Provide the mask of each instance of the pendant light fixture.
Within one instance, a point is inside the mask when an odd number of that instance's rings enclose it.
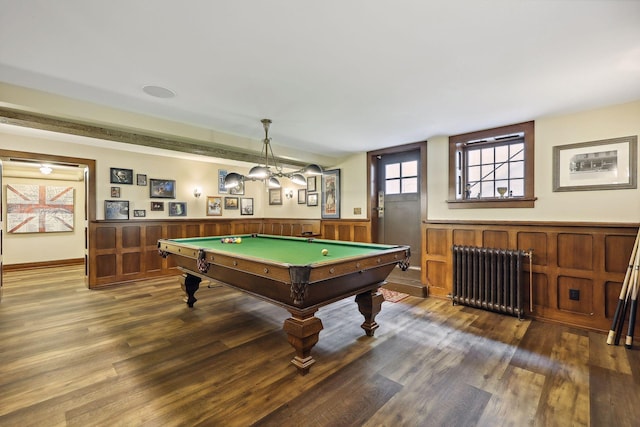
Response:
[[[268,135],[269,128],[272,121],[269,119],[261,119],[265,133],[261,155],[264,157],[264,163],[259,164],[251,168],[249,172],[246,176],[238,173],[230,173],[226,175],[224,182],[224,186],[228,189],[240,186],[242,182],[248,179],[253,181],[258,180],[265,182],[268,188],[281,188],[279,178],[287,177],[295,184],[300,185],[306,185],[306,176],[313,176],[322,175],[323,171],[319,165],[315,164],[310,164],[299,170],[288,173],[283,172],[282,167],[278,163],[271,147],[271,139]]]

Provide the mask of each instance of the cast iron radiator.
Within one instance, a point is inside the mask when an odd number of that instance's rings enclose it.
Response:
[[[517,316],[520,320],[524,313],[522,302],[522,257],[529,254],[521,250],[513,250],[453,245],[453,291],[452,296],[453,304],[460,304]]]

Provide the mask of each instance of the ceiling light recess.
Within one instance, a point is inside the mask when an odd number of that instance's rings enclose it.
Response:
[[[176,93],[173,91],[164,87],[153,85],[146,85],[142,87],[142,91],[151,96],[159,98],[172,98],[176,96]]]
[[[281,184],[278,178],[288,177],[294,184],[301,185],[306,185],[306,176],[313,176],[322,175],[323,171],[319,165],[315,164],[310,164],[299,170],[287,173],[283,172],[281,165],[279,165],[273,153],[271,145],[271,139],[268,135],[268,131],[272,121],[269,119],[261,119],[265,133],[261,155],[264,155],[264,163],[252,167],[246,176],[238,173],[231,173],[227,174],[224,180],[224,186],[228,189],[241,186],[246,179],[253,181],[259,180],[264,182],[268,188],[280,188]]]

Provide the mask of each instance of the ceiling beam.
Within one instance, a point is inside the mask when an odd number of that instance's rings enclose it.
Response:
[[[258,153],[236,149],[224,145],[192,139],[176,137],[160,137],[127,131],[115,128],[84,123],[31,112],[0,107],[0,123],[55,132],[118,142],[187,153],[230,160],[246,162],[252,164],[264,164],[264,157]],[[276,157],[277,161],[284,167],[298,168],[306,166],[307,163],[295,160]]]

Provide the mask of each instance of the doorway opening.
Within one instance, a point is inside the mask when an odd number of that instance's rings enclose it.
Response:
[[[8,257],[11,269],[57,266],[75,264],[84,264],[85,281],[88,286],[89,268],[88,260],[89,242],[88,228],[90,220],[95,219],[95,160],[80,158],[0,149],[0,187],[5,193],[2,208],[2,226],[0,230],[0,301],[2,294],[3,279]],[[60,215],[56,219],[49,216],[48,204],[54,205],[62,196],[68,199],[71,192],[73,201],[71,214],[73,218],[72,224],[64,224],[69,217]],[[61,260],[53,257],[49,260],[28,256],[29,247],[31,253],[39,253],[32,248],[48,248],[58,255],[63,254]],[[77,254],[67,258],[61,247],[55,247],[59,243],[72,246],[67,253]],[[49,241],[43,245],[41,239],[56,236],[57,244]],[[7,257],[8,250],[23,252]],[[11,204],[6,196],[9,191]],[[59,191],[51,196],[50,191]]]

